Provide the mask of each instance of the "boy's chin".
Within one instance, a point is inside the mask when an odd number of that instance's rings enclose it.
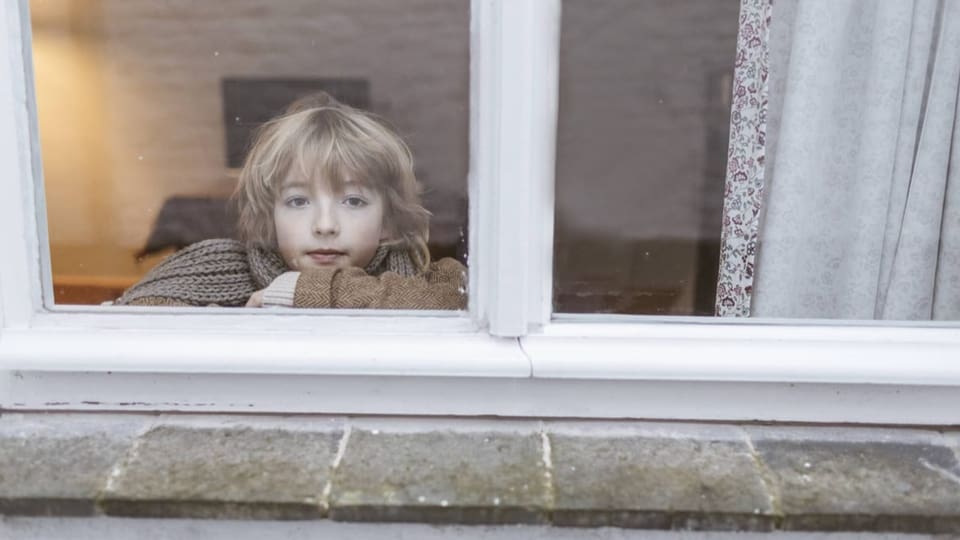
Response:
[[[344,255],[334,256],[308,256],[301,257],[301,269],[318,268],[316,269],[329,268],[347,268],[351,266],[350,258]]]

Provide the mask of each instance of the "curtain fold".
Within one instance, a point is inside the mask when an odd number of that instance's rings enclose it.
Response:
[[[765,189],[751,315],[766,317],[921,320],[960,320],[960,158],[957,111],[960,82],[960,0],[779,0],[774,4],[770,42],[771,77]]]

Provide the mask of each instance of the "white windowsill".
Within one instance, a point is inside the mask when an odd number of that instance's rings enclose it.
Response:
[[[934,425],[960,425],[960,334],[948,328],[765,326],[738,324],[556,324],[520,340],[470,332],[427,333],[422,319],[409,318],[411,326],[419,322],[420,333],[381,332],[358,339],[355,322],[349,334],[315,330],[318,319],[303,318],[304,328],[282,331],[251,327],[256,321],[270,327],[301,317],[237,315],[237,327],[182,325],[190,316],[116,317],[115,327],[56,327],[59,322],[95,321],[108,316],[41,315],[33,328],[7,328],[0,337],[0,407],[13,410],[181,411],[421,415],[790,421]],[[145,329],[142,325],[164,320],[167,328]],[[310,322],[315,331],[303,331]]]

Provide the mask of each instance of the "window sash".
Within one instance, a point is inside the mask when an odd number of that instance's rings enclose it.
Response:
[[[468,312],[478,327],[498,336],[517,336],[550,320],[551,281],[553,160],[557,99],[556,90],[560,0],[471,0],[471,110],[469,187],[470,237],[468,275],[469,289]],[[32,78],[31,39],[27,0],[21,0],[6,7],[8,38],[4,43],[12,63],[6,69],[15,97],[7,106],[18,105],[17,125],[5,150],[25,163],[9,175],[21,179],[21,187],[0,192],[8,203],[7,220],[17,233],[10,243],[11,252],[27,254],[28,267],[7,270],[10,293],[4,295],[5,308],[19,325],[50,312],[98,315],[111,313],[115,323],[128,327],[153,325],[144,318],[167,311],[159,307],[137,315],[137,319],[125,319],[133,312],[95,306],[53,306],[51,266],[44,208],[40,152]],[[449,324],[421,312],[419,322],[407,325],[442,332]],[[364,328],[376,332],[383,318],[360,310],[352,314]],[[91,323],[104,320],[101,316],[88,318]],[[24,210],[35,207],[37,218]],[[388,331],[393,331],[395,323],[385,323]],[[193,328],[184,320],[184,328]],[[180,308],[169,312],[184,313]]]
[[[0,119],[0,150],[6,181],[0,183],[0,314],[0,409],[295,412],[476,415],[941,424],[960,423],[960,337],[950,328],[814,321],[719,321],[710,319],[633,317],[613,318],[550,316],[554,145],[560,0],[473,0],[471,23],[470,312],[465,316],[402,316],[337,312],[326,315],[319,328],[311,311],[281,310],[269,313],[201,308],[142,314],[135,308],[44,309],[40,296],[49,279],[31,68],[27,0],[0,7],[5,36],[0,43],[0,90]]]
[[[25,0],[5,3],[0,11],[0,27],[5,30],[0,52],[0,79],[7,82],[0,85],[0,118],[4,119],[0,126],[0,163],[4,164],[4,181],[0,183],[0,252],[5,254],[0,261],[0,328],[25,326],[40,304],[42,288],[42,267],[36,247],[39,243],[39,235],[46,232],[37,228],[33,210],[42,210],[42,199],[35,196],[43,187],[35,185],[33,179],[38,178],[39,162],[32,150],[38,146],[35,103],[33,99],[31,54],[29,44],[30,39]]]

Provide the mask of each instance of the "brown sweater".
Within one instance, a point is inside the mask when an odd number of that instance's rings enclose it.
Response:
[[[314,269],[301,273],[297,280],[293,302],[294,307],[319,308],[423,309],[439,310],[466,309],[465,268],[454,259],[446,258],[429,265],[425,272],[407,278],[393,272],[386,272],[376,276],[369,275],[359,268],[339,269]]]
[[[296,284],[293,306],[301,308],[384,309],[461,310],[466,309],[465,279],[465,267],[454,259],[446,258],[430,264],[424,273],[410,277],[404,277],[392,272],[387,272],[378,276],[369,276],[361,268],[337,269],[319,269],[301,273]],[[145,306],[191,306],[192,304],[168,297],[150,296],[131,301],[128,305]]]
[[[466,309],[466,274],[464,265],[452,259],[445,259],[432,263],[422,272],[403,275],[384,265],[372,270],[373,275],[360,268],[337,269],[333,268],[312,269],[301,273],[286,272],[282,262],[271,252],[247,248],[235,241],[213,240],[199,243],[174,254],[118,299],[116,305],[161,306],[243,306],[253,292],[263,289],[274,290],[293,289],[286,292],[286,301],[278,304],[309,308],[436,309]],[[286,276],[288,283],[281,283]]]

